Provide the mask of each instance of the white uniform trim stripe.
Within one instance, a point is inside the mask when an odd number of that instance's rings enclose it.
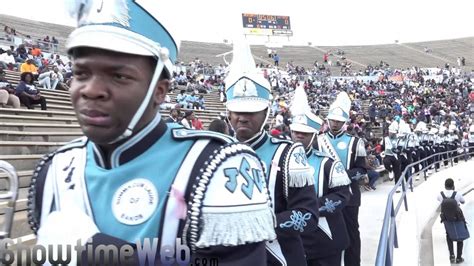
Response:
[[[184,195],[186,188],[188,184],[193,167],[192,167],[197,160],[204,148],[209,144],[210,140],[208,139],[203,139],[196,142],[189,151],[180,168],[172,185],[172,187],[180,192]],[[176,237],[180,221],[180,217],[176,216],[176,211],[179,203],[177,199],[170,194],[166,206],[165,216],[162,231],[162,236],[161,247],[170,246],[175,246]]]
[[[324,177],[325,165],[328,160],[328,158],[324,158],[321,163],[321,170],[323,171],[319,171],[318,184],[318,197],[322,197],[324,194],[324,181],[325,183]],[[328,185],[330,184],[330,180],[328,180]]]
[[[268,252],[272,254],[274,258],[275,258],[280,262],[282,266],[287,266],[286,260],[281,249],[281,247],[277,239],[272,241],[267,241],[266,244],[266,248]]]
[[[351,138],[351,139],[348,146],[348,152],[346,164],[346,170],[350,169],[353,167],[349,164],[351,163],[351,159],[353,151],[352,150],[354,143],[354,141],[357,139],[355,138]]]
[[[273,211],[275,207],[275,202],[274,198],[275,188],[277,176],[278,171],[280,171],[278,164],[284,150],[287,146],[288,145],[279,145],[270,165],[268,181],[268,187],[271,197]]]

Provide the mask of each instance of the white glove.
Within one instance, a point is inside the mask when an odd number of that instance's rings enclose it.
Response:
[[[70,244],[71,256],[71,261],[68,265],[77,265],[77,253],[74,247],[76,246],[78,240],[80,240],[82,246],[86,245],[87,240],[99,232],[99,230],[90,217],[78,209],[66,209],[68,210],[57,211],[50,213],[38,231],[37,245],[44,246],[48,252],[48,245],[53,245],[53,258],[57,258],[58,249],[57,245],[61,245],[63,258],[65,258],[66,250],[66,246]],[[43,265],[51,265],[48,261]]]

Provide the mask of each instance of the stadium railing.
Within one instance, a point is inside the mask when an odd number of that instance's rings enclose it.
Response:
[[[433,154],[423,159],[408,165],[407,166],[402,173],[399,180],[389,193],[386,206],[381,233],[380,235],[375,265],[378,266],[393,266],[393,259],[394,248],[398,248],[399,244],[398,241],[396,225],[396,219],[402,204],[404,202],[405,211],[408,211],[408,204],[406,195],[407,193],[408,185],[411,192],[413,192],[413,176],[417,173],[411,174],[409,174],[411,170],[415,165],[424,162],[428,162],[428,160],[434,158],[435,161],[431,164],[425,163],[425,166],[416,173],[423,172],[425,182],[427,179],[427,171],[432,165],[436,173],[438,170],[434,165],[438,163],[441,164],[446,160],[441,156],[445,154],[449,157],[445,159],[450,161],[451,166],[453,166],[455,158],[466,161],[470,158],[474,157],[474,152],[468,152],[468,148],[464,146],[463,152],[455,156],[450,156],[454,151],[449,151]],[[401,189],[401,197],[395,204],[394,200],[394,195],[398,189]],[[409,177],[405,181],[405,177],[408,173]],[[438,162],[435,158],[439,158]]]

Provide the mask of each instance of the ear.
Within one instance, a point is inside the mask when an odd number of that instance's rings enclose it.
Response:
[[[168,92],[170,84],[169,80],[167,79],[162,79],[164,80],[159,80],[157,83],[153,97],[154,106],[158,106],[163,102],[165,97]]]

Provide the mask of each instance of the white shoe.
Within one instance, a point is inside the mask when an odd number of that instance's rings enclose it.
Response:
[[[420,178],[421,173],[417,173],[415,176],[415,181],[418,181]]]
[[[393,172],[389,172],[389,179],[391,182],[394,178],[394,173]]]

